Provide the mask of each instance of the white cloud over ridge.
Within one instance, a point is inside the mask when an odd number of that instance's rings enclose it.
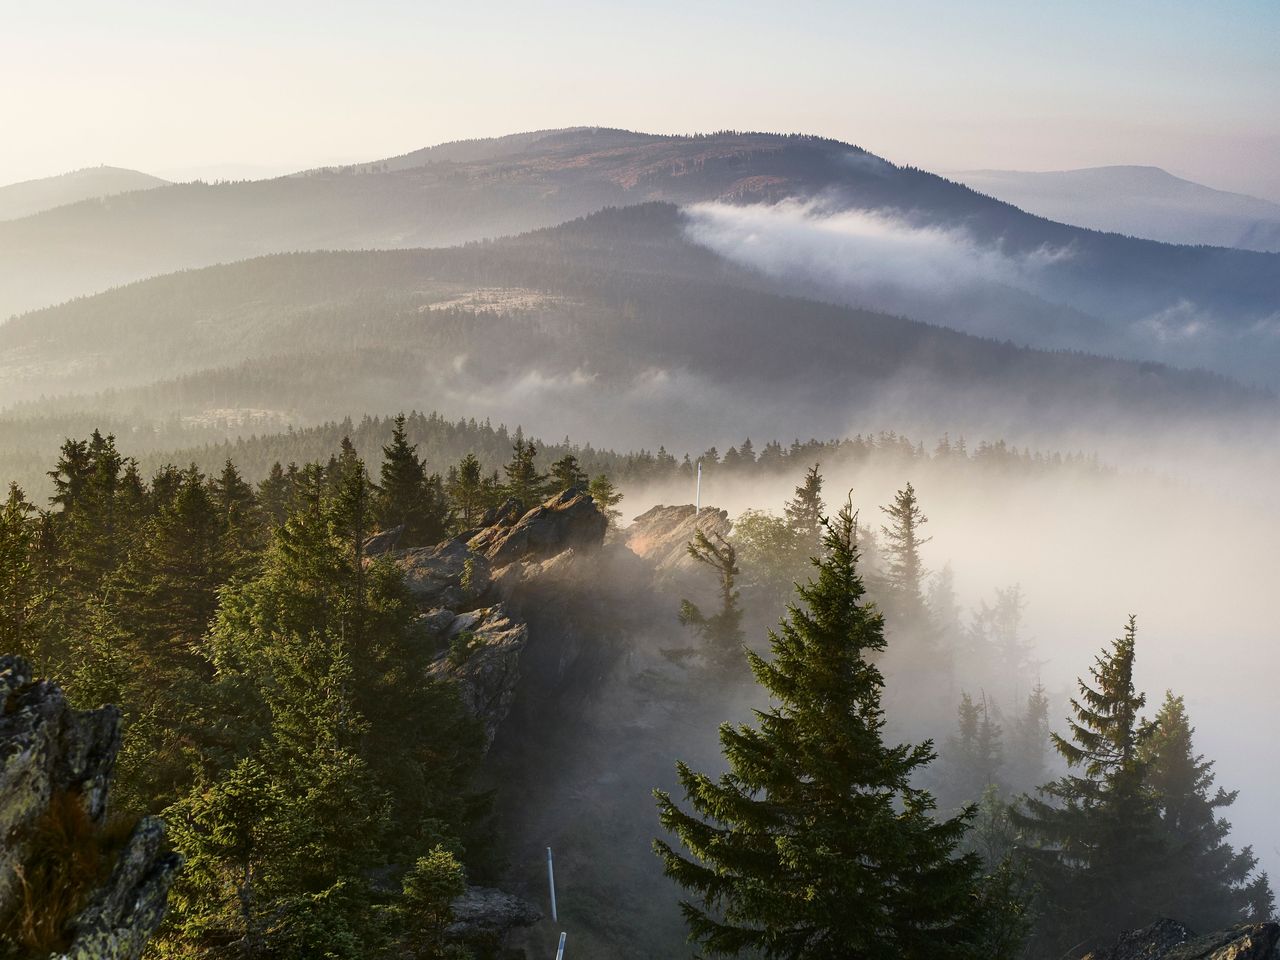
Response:
[[[1071,256],[1069,248],[1041,248],[1027,255],[1008,255],[999,245],[983,244],[962,228],[916,225],[894,215],[868,210],[842,210],[831,213],[815,202],[786,201],[773,205],[737,206],[712,202],[688,207],[688,237],[726,257],[771,275],[806,279],[847,289],[907,289],[936,295],[982,283],[996,283],[1035,291],[1037,276],[1045,267]]]

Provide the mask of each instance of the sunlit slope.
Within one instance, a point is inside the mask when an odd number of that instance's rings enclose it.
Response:
[[[1166,419],[1268,408],[1272,400],[1215,375],[1068,352],[1037,351],[888,315],[776,293],[767,280],[687,240],[685,215],[668,204],[606,211],[562,226],[502,241],[435,250],[278,255],[166,276],[23,316],[0,328],[0,403],[43,415],[90,409],[153,418],[232,410],[268,411],[289,423],[399,407],[459,409],[527,422],[547,410],[577,436],[607,434],[618,442],[643,442],[646,432],[670,435],[672,425],[704,436],[722,423],[757,423],[782,436],[794,428],[841,434],[858,416],[887,412],[879,422],[979,420],[1002,428],[1150,417]]]
[[[1260,381],[1236,341],[1274,320],[1280,301],[1280,255],[1201,247],[1180,247],[1103,234],[1044,220],[927,172],[893,165],[852,145],[819,138],[729,133],[697,137],[662,137],[614,130],[576,129],[446,145],[383,161],[265,181],[177,185],[69,206],[0,226],[0,316],[171,271],[277,252],[345,248],[404,248],[448,245],[545,227],[613,205],[647,202],[754,204],[793,200],[816,212],[870,210],[916,228],[959,232],[970,242],[1006,257],[1037,257],[1046,261],[1030,298],[1020,290],[1012,305],[998,289],[984,289],[981,314],[990,299],[1001,336],[1035,345],[1113,351],[1116,338],[1105,334],[1109,326],[1130,327],[1179,309],[1207,319],[1224,332],[1220,364],[1216,345],[1194,353],[1192,362]],[[860,288],[850,302],[895,312],[900,301]],[[1052,319],[1064,309],[1095,321],[1076,327]],[[931,310],[925,320],[947,323],[943,311]]]

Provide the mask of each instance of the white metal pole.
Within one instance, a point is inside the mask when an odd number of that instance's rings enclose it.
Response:
[[[566,937],[566,932],[561,932],[556,956],[556,960],[563,960],[564,956]]]
[[[551,910],[553,921],[558,923],[558,916],[552,851],[551,847],[547,847],[547,863],[550,897]],[[563,948],[563,935],[562,933],[561,945]]]

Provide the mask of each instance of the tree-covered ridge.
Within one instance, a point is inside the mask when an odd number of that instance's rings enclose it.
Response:
[[[442,475],[428,472],[397,417],[374,483],[351,443],[344,440],[326,462],[279,468],[252,485],[229,459],[215,472],[165,466],[149,476],[102,433],[65,442],[49,476],[53,493],[40,510],[13,484],[0,512],[0,643],[62,680],[74,703],[119,705],[127,727],[112,797],[118,817],[162,814],[185,861],[156,956],[315,957],[394,956],[411,942],[440,957],[449,904],[465,877],[464,866],[487,856],[474,828],[487,803],[471,781],[480,756],[482,733],[449,681],[433,679],[428,667],[441,652],[425,632],[399,569],[384,557],[366,557],[364,544],[376,531],[394,529],[403,546],[432,544],[474,523],[450,492],[461,488],[468,461]],[[484,509],[517,494],[531,502],[587,481],[564,457],[551,474],[521,475],[521,487],[485,475],[475,494]],[[520,438],[512,450],[513,476],[538,447]],[[608,478],[597,476],[596,487],[608,494]]]

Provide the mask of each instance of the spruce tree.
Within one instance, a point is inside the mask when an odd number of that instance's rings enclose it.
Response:
[[[932,539],[921,535],[921,529],[929,521],[921,510],[914,487],[908,482],[904,489],[898,491],[891,505],[880,508],[890,521],[881,527],[884,543],[882,551],[887,561],[887,582],[899,614],[913,618],[921,618],[924,611],[924,584],[928,574],[919,550]]]
[[[1047,769],[1047,753],[1050,742],[1049,717],[1049,700],[1043,684],[1038,681],[1027,697],[1024,710],[1017,718],[1011,739],[1009,777],[1012,788],[1019,793],[1034,789],[1044,782]]]
[[[602,473],[593,478],[588,487],[588,492],[599,510],[604,513],[610,525],[615,525],[622,515],[616,507],[623,499],[623,494],[617,491],[614,485],[606,475]]]
[[[986,896],[977,855],[956,853],[967,824],[965,816],[939,821],[933,817],[934,799],[911,782],[934,755],[930,744],[890,746],[883,741],[882,676],[868,656],[885,648],[881,615],[866,601],[857,566],[854,513],[848,504],[827,528],[816,578],[798,589],[797,601],[770,640],[772,659],[748,653],[751,669],[775,705],[756,713],[756,725],[722,726],[719,736],[730,771],[717,779],[678,764],[679,778],[692,811],[686,812],[662,791],[656,792],[662,825],[680,841],[682,853],[661,839],[654,844],[668,874],[692,895],[681,905],[693,940],[710,956],[750,955],[793,960],[992,957],[1004,953],[989,940],[998,910]]]
[[[37,596],[35,553],[38,530],[34,516],[35,510],[16,483],[10,483],[6,500],[0,507],[0,650],[16,655],[30,657],[32,653],[29,634]]]
[[[454,468],[450,468],[449,475],[446,485],[446,492],[456,511],[457,520],[461,530],[472,530],[478,523],[488,505],[489,496],[480,462],[474,453],[468,453]]]
[[[1272,911],[1256,914],[1259,902],[1265,903],[1270,893],[1261,893],[1258,886],[1268,886],[1265,876],[1253,874],[1258,862],[1248,846],[1237,852],[1226,842],[1231,825],[1218,813],[1235,803],[1237,792],[1214,787],[1213,763],[1194,751],[1192,727],[1182,698],[1168,693],[1156,718],[1155,730],[1141,750],[1148,767],[1148,781],[1158,802],[1169,861],[1152,882],[1163,889],[1166,915],[1175,917],[1196,931],[1209,931],[1245,921],[1270,920]]]
[[[797,551],[804,554],[804,562],[817,553],[823,533],[822,521],[825,514],[825,506],[821,494],[823,482],[819,464],[815,463],[806,473],[802,483],[796,487],[794,497],[784,505],[784,516],[788,526],[797,539]]]
[[[708,617],[699,607],[688,599],[682,600],[679,615],[680,622],[696,631],[713,660],[725,665],[736,663],[741,655],[743,637],[740,598],[736,583],[740,571],[736,562],[736,550],[730,542],[714,531],[710,538],[700,529],[696,529],[693,540],[687,545],[687,552],[694,560],[711,568],[717,576],[720,599],[720,609]]]
[[[408,443],[405,427],[405,415],[399,414],[394,421],[392,440],[382,448],[383,460],[380,470],[379,494],[377,504],[377,520],[383,529],[404,526],[402,541],[407,545],[423,545],[437,543],[447,532],[447,508],[437,493],[422,461],[417,455],[417,447]]]
[[[585,487],[588,482],[587,474],[582,470],[575,455],[571,453],[567,453],[552,465],[550,471],[550,478],[546,489],[548,493],[557,493],[577,487]]]
[[[1002,728],[992,716],[985,695],[976,703],[968,693],[963,693],[957,711],[957,732],[947,740],[942,756],[945,786],[938,790],[945,807],[957,809],[976,803],[990,787],[1000,793],[1002,785],[1000,773],[1003,762]]]
[[[1135,690],[1133,678],[1137,621],[1130,617],[1123,636],[1095,658],[1090,682],[1078,681],[1079,698],[1072,698],[1069,738],[1053,733],[1052,743],[1069,767],[1069,774],[1040,788],[1038,797],[1024,797],[1013,818],[1025,837],[1022,850],[1041,889],[1041,919],[1036,940],[1040,952],[1058,952],[1085,942],[1110,940],[1123,931],[1145,926],[1164,914],[1165,903],[1153,879],[1169,865],[1156,796],[1147,779],[1150,766],[1146,748],[1155,726],[1139,717],[1146,697]]]
[[[537,448],[534,440],[524,441],[521,433],[517,432],[511,459],[503,468],[507,478],[502,490],[505,495],[516,500],[527,511],[543,499],[546,488],[547,476],[539,472],[536,465]]]

